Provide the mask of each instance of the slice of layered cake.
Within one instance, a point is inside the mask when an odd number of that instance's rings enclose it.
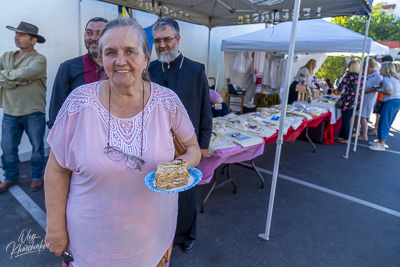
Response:
[[[158,164],[157,169],[155,175],[156,187],[160,190],[168,190],[177,187],[186,185],[190,176],[188,172],[188,163],[184,160],[176,160],[172,162],[162,162]]]

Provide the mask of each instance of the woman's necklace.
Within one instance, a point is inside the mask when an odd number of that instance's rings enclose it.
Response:
[[[145,99],[144,95],[145,91],[143,80],[142,82],[142,86],[143,90],[142,95],[142,110],[141,119],[142,123],[141,128],[142,126],[141,139],[141,152],[140,157],[142,157],[143,153],[143,143],[144,121],[144,111]],[[110,139],[110,129],[111,111],[110,113],[111,107],[111,82],[109,85],[109,107],[108,114],[109,112],[108,125],[108,138],[107,147],[109,147]]]

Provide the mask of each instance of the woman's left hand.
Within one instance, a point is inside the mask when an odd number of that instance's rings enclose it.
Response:
[[[68,235],[66,230],[62,231],[57,231],[51,234],[48,230],[45,237],[45,241],[46,247],[51,251],[49,252],[55,253],[56,256],[61,256],[62,253],[67,250],[67,248],[69,241]]]

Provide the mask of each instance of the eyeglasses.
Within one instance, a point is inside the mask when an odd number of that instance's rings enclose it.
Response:
[[[140,169],[141,171],[141,167],[145,164],[145,161],[140,157],[128,154],[120,150],[119,149],[109,145],[107,145],[106,150],[107,156],[112,160],[116,162],[118,162],[122,160],[125,160],[128,167],[132,169]]]
[[[115,147],[110,145],[110,126],[111,114],[110,110],[111,102],[111,84],[109,87],[109,108],[108,112],[109,117],[108,124],[108,140],[107,145],[105,148],[105,153],[107,154],[108,158],[116,162],[118,162],[122,160],[125,160],[128,167],[132,169],[139,169],[141,172],[141,168],[145,163],[145,161],[141,158],[143,155],[143,131],[144,131],[143,127],[144,123],[143,119],[144,115],[144,85],[142,82],[143,90],[143,100],[142,98],[143,103],[142,116],[141,115],[142,120],[141,145],[140,157],[136,156],[126,153]]]
[[[178,37],[179,36],[174,36],[176,37],[167,37],[159,39],[154,39],[154,43],[157,44],[161,44],[162,41],[164,44],[168,44],[174,39]]]

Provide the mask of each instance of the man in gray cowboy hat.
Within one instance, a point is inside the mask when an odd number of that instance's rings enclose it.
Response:
[[[19,173],[19,164],[18,149],[24,130],[28,136],[32,147],[31,166],[32,164],[32,181],[30,191],[38,191],[43,186],[43,177],[45,165],[44,151],[45,118],[46,96],[46,58],[34,49],[35,43],[45,43],[45,38],[38,34],[38,27],[29,23],[21,22],[17,28],[6,26],[6,28],[15,31],[14,41],[19,50],[4,53],[0,58],[0,105],[3,109],[2,133],[1,148],[3,153],[1,157],[2,165],[4,172],[5,180],[0,186],[0,192],[8,191],[7,190],[18,183]]]

